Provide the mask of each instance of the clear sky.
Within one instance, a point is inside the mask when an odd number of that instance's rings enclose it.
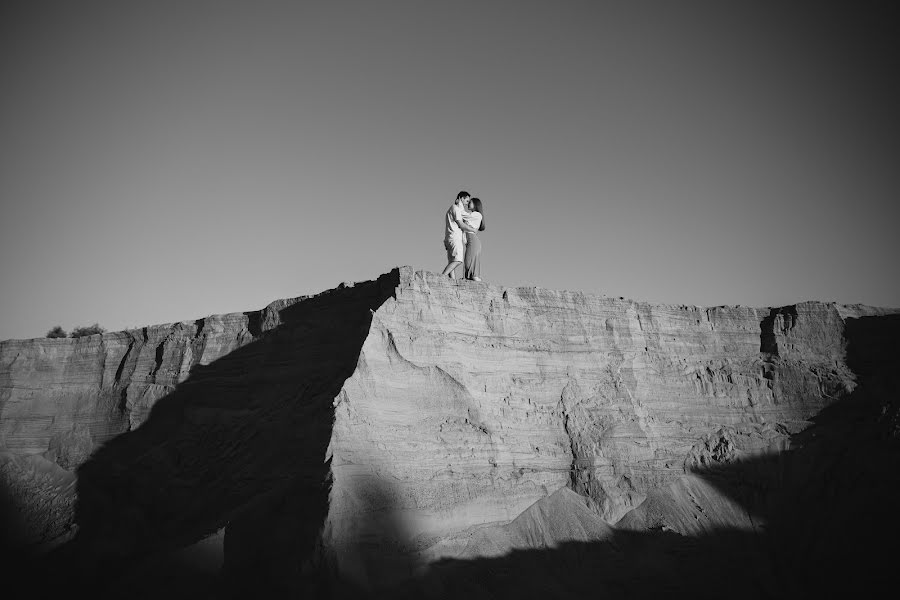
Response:
[[[438,272],[445,266],[441,219],[459,190],[466,189],[484,201],[483,278],[505,286],[535,286],[678,304],[777,306],[810,299],[900,307],[898,208],[900,185],[900,27],[890,3],[674,2],[262,1],[28,2],[4,1],[0,19],[0,339],[43,336],[56,323],[67,329],[96,322],[111,330],[260,308],[276,298],[319,292],[345,281],[368,280],[400,264]]]

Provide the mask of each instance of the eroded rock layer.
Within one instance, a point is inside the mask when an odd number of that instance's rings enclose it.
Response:
[[[194,368],[208,364],[252,341],[254,321],[259,336],[265,315],[278,314],[274,308],[296,300],[279,301],[262,312],[218,315],[196,320],[71,339],[8,340],[0,343],[0,457],[16,502],[23,506],[52,502],[54,494],[41,489],[42,473],[59,469],[71,474],[102,444],[141,425],[156,402],[172,393]],[[25,520],[30,539],[49,543],[69,529],[74,514],[71,508],[63,514],[58,514],[53,523],[45,524],[37,514]],[[66,491],[74,494],[73,485]]]
[[[844,319],[879,313],[877,309],[811,302],[780,308],[670,306],[535,288],[502,289],[485,283],[452,280],[404,269],[396,295],[376,312],[356,369],[335,401],[335,422],[330,449],[334,482],[330,500],[328,542],[350,563],[367,557],[366,547],[389,535],[430,557],[463,554],[473,528],[510,521],[533,503],[565,486],[590,499],[598,514],[611,524],[643,501],[651,490],[663,489],[695,469],[788,449],[791,434],[803,430],[821,409],[852,391],[856,380],[844,361]],[[366,520],[353,515],[379,515]],[[739,521],[752,526],[744,514]]]
[[[890,310],[812,302],[777,308],[673,306],[536,288],[511,288],[449,279],[403,266],[374,281],[341,287],[317,296],[278,301],[261,311],[233,314],[71,340],[11,340],[0,343],[0,464],[10,502],[24,515],[20,535],[31,543],[61,542],[65,560],[77,557],[81,575],[115,564],[135,570],[149,558],[194,545],[215,546],[226,577],[268,585],[273,593],[298,592],[311,572],[330,571],[362,588],[389,585],[440,558],[471,559],[524,545],[528,550],[561,543],[569,531],[582,544],[591,531],[611,540],[613,529],[704,536],[725,526],[758,534],[767,526],[766,515],[696,474],[787,452],[818,413],[853,394],[859,378],[847,361],[848,330],[866,319],[889,318]],[[561,506],[571,508],[572,522],[557,516]]]

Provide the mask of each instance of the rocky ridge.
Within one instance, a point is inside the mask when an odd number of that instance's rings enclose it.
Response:
[[[321,572],[362,591],[399,585],[431,566],[454,560],[492,559],[509,551],[613,539],[612,529],[700,537],[726,528],[760,538],[771,525],[771,512],[759,509],[759,497],[769,498],[772,486],[732,491],[728,468],[795,454],[802,436],[824,410],[858,396],[859,374],[848,361],[849,332],[861,323],[896,324],[894,310],[816,302],[773,308],[676,306],[534,288],[505,288],[480,282],[456,281],[403,266],[373,281],[343,286],[316,296],[280,300],[263,309],[70,340],[11,340],[0,343],[0,467],[9,501],[25,517],[18,522],[21,540],[55,547],[54,556],[76,557],[84,578],[116,561],[126,573],[201,542],[217,572],[232,583],[268,581],[274,590],[304,590]],[[882,392],[896,384],[879,379]]]

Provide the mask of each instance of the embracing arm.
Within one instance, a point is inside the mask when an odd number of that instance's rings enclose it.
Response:
[[[462,230],[468,232],[477,233],[478,230],[470,225],[462,219],[461,219],[456,222]]]

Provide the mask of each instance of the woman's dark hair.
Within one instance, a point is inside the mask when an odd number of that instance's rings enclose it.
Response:
[[[471,201],[474,206],[474,210],[482,215],[482,219],[481,224],[478,231],[485,231],[485,225],[483,215],[483,206],[482,201],[478,198],[472,198]]]

